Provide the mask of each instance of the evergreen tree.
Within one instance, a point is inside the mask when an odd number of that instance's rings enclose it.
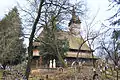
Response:
[[[3,66],[5,70],[5,66],[8,65],[14,65],[20,63],[23,59],[24,54],[25,56],[25,49],[23,44],[23,40],[22,36],[23,36],[21,23],[21,19],[20,19],[18,11],[16,7],[15,7],[8,13],[9,14],[5,16],[0,22],[0,45],[1,43],[0,48],[0,62]]]

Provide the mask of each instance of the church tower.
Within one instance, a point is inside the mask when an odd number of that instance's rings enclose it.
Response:
[[[78,16],[76,16],[75,11],[75,9],[73,5],[72,16],[72,17],[68,25],[70,33],[73,35],[77,36],[80,35],[80,26],[81,22]]]

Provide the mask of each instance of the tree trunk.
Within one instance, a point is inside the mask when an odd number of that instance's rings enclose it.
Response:
[[[34,23],[33,24],[32,30],[29,40],[28,54],[28,58],[27,67],[25,73],[25,78],[28,80],[31,69],[31,65],[33,54],[33,41],[34,35],[36,28],[37,25],[40,18],[41,13],[42,5],[44,2],[44,0],[41,0],[39,7],[38,13]]]
[[[119,74],[118,68],[116,71],[117,75],[117,80],[118,80]]]
[[[25,76],[27,80],[28,80],[31,69],[31,64],[33,55],[32,48],[33,47],[28,47],[28,53],[29,57],[28,55],[28,60],[26,69]]]
[[[60,53],[59,54],[59,50],[57,44],[55,43],[58,56],[57,54],[57,56],[60,62],[61,61],[63,65],[63,67],[67,68],[67,65],[63,59]]]
[[[92,62],[94,69],[95,67],[94,56],[92,51]]]
[[[63,67],[67,68],[67,65],[64,61],[62,57],[58,51],[58,56],[57,56],[59,60],[63,65]]]

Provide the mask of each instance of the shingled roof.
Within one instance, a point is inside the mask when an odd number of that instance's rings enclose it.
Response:
[[[69,48],[72,49],[78,50],[81,45],[84,41],[84,40],[81,35],[78,37],[75,36],[69,33],[69,31],[60,31],[61,37],[60,36],[61,39],[66,38],[68,40],[69,44]],[[84,43],[81,48],[81,50],[85,50],[90,51],[90,49],[86,43]]]
[[[69,41],[69,45],[71,49],[79,49],[79,48],[84,41],[82,37],[76,37],[71,35],[70,34],[68,39]],[[85,43],[84,43],[81,48],[81,50],[90,50],[87,44]]]

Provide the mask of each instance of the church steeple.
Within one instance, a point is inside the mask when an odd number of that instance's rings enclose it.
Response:
[[[69,29],[70,33],[76,35],[76,36],[80,34],[80,26],[81,22],[79,18],[75,13],[75,7],[73,5],[72,16],[72,17],[68,25],[69,27]]]
[[[82,22],[80,21],[79,17],[76,16],[75,11],[75,7],[73,5],[72,16],[72,17],[70,21],[68,26],[69,26],[74,23],[79,24]]]

